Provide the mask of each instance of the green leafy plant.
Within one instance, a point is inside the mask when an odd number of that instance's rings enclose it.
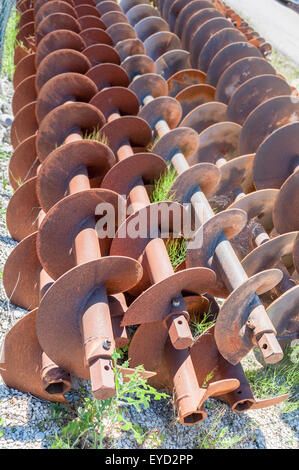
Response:
[[[77,417],[63,427],[60,434],[56,435],[51,447],[54,448],[91,448],[102,449],[107,441],[111,441],[111,436],[114,429],[120,432],[132,432],[138,444],[142,444],[145,434],[138,424],[134,424],[127,418],[128,410],[132,407],[140,413],[143,407],[148,409],[151,399],[159,400],[168,396],[164,393],[159,393],[147,383],[146,379],[142,378],[141,372],[144,370],[142,366],[137,367],[132,375],[125,374],[122,370],[128,367],[129,363],[127,360],[118,370],[117,361],[120,357],[119,353],[115,351],[113,355],[113,368],[115,376],[115,380],[116,392],[115,396],[107,400],[100,401],[89,397],[84,399],[83,406],[79,407],[77,413]]]
[[[17,27],[20,17],[20,16],[16,9],[13,9],[7,24],[4,47],[2,62],[2,76],[5,76],[12,80],[15,68],[14,63],[14,50],[16,43],[16,38],[18,31]]]
[[[293,347],[288,346],[285,351],[283,360],[274,365],[266,365],[259,369],[246,371],[246,375],[249,382],[254,393],[257,398],[266,398],[273,396],[289,393],[291,397],[282,403],[281,408],[282,413],[288,413],[297,410],[299,406],[299,369],[298,365],[299,343]]]
[[[116,350],[119,355],[120,359],[123,360],[127,359],[127,355],[129,347],[129,343],[122,348],[117,348]]]

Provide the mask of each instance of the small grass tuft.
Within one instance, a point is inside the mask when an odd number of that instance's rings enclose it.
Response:
[[[177,175],[176,170],[172,167],[169,164],[167,170],[155,181],[154,188],[151,195],[150,199],[152,203],[166,201],[175,201],[174,194],[170,193],[171,188],[176,179]],[[186,241],[181,238],[174,238],[176,239],[166,240],[166,247],[172,265],[174,269],[185,259],[186,255]]]
[[[181,262],[185,261],[186,255],[186,251],[187,247],[185,239],[174,238],[176,239],[171,239],[167,240],[165,244],[168,254],[171,263],[174,270]]]
[[[207,388],[209,383],[212,379],[214,376],[216,368],[215,368],[208,373],[203,382],[201,386],[204,388]]]
[[[58,426],[62,426],[66,424],[67,417],[69,416],[70,412],[70,410],[68,406],[64,404],[60,403],[50,403],[51,418]]]
[[[289,345],[285,351],[283,360],[274,365],[266,365],[259,369],[246,371],[246,375],[254,394],[258,398],[265,398],[290,393],[290,398],[281,404],[281,413],[289,413],[295,411],[299,408],[299,369],[298,365],[299,343],[293,347]]]
[[[211,304],[209,307],[209,311],[204,313],[200,322],[192,322],[193,333],[195,338],[195,339],[203,333],[211,326],[215,324],[216,320],[215,316],[211,314]]]
[[[149,152],[151,152],[158,141],[159,141],[160,137],[157,135],[154,140],[151,144],[149,144],[147,148]]]
[[[226,411],[224,407],[215,415],[212,422],[207,429],[206,427],[199,428],[199,435],[196,439],[198,443],[198,449],[230,449],[245,440],[247,436],[245,432],[241,435],[239,434],[231,435],[231,429],[227,426],[220,428],[222,420],[224,416]]]
[[[151,195],[151,202],[153,203],[163,201],[174,201],[174,196],[169,193],[173,184],[176,180],[177,174],[174,168],[169,165],[167,169],[155,182],[153,191]]]
[[[94,140],[102,143],[105,145],[109,145],[108,139],[106,135],[101,135],[101,130],[97,128],[90,133],[86,132],[83,136],[83,139],[86,140]]]
[[[4,46],[2,62],[2,76],[6,76],[11,81],[12,81],[15,68],[14,63],[14,50],[16,43],[16,38],[18,31],[17,26],[19,22],[20,16],[16,9],[13,9],[11,14],[8,20],[6,31]]]
[[[3,170],[2,172],[2,187],[4,192],[5,192],[8,182],[8,181],[4,172]]]

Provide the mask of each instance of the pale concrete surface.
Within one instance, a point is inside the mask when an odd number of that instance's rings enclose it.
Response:
[[[299,14],[292,10],[282,3],[276,0],[225,0],[225,3],[236,11],[246,21],[263,37],[275,48],[280,52],[288,57],[297,65],[299,65]]]

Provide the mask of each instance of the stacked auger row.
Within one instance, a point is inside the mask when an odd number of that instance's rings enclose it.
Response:
[[[264,57],[271,48],[233,12],[217,1],[157,1],[156,8],[141,0],[103,1],[96,4],[93,0],[23,0],[17,4],[21,17],[15,59],[12,142],[15,151],[10,163],[10,181],[15,191],[7,209],[7,226],[12,237],[20,242],[8,257],[3,277],[6,294],[13,303],[31,311],[10,330],[4,341],[0,370],[6,384],[52,401],[65,401],[64,394],[71,388],[71,374],[90,380],[95,398],[110,398],[115,392],[111,355],[114,349],[129,343],[130,366],[144,365],[150,382],[173,393],[181,423],[194,424],[205,418],[204,400],[216,396],[237,412],[271,405],[286,399],[286,395],[265,400],[255,400],[239,361],[256,345],[267,363],[275,363],[283,357],[281,346],[298,336],[298,287],[295,283],[299,266],[298,217],[297,151],[298,101],[297,95]],[[164,229],[170,226],[175,234],[175,220],[184,220],[185,204],[191,204],[193,223],[200,228],[193,237],[180,225],[178,234],[188,239],[186,261],[173,270],[163,239]],[[178,173],[168,202],[150,203],[151,185],[165,172],[170,164]],[[216,323],[194,341],[190,327],[190,314],[199,317],[208,309],[217,315]],[[102,239],[99,229],[106,217],[99,207],[106,204],[113,208],[116,234]],[[138,236],[131,239],[127,233],[142,220],[148,222]],[[139,325],[130,341],[127,329],[128,325]],[[220,310],[212,295],[225,300]],[[154,231],[150,224],[154,218],[159,223]]]

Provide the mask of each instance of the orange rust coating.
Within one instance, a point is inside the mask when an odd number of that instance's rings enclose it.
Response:
[[[67,393],[71,388],[71,379],[69,374],[58,366],[49,358],[45,352],[42,352],[41,360],[42,364],[41,373],[42,389],[50,394],[59,392],[63,394]],[[41,269],[39,276],[39,294],[40,300],[53,282],[53,280],[44,269]],[[38,216],[38,228],[45,216],[45,212],[41,209]]]
[[[188,349],[178,351],[174,350],[169,343],[165,349],[167,364],[171,372],[173,378],[174,392],[174,398],[178,411],[180,422],[186,424],[194,424],[203,420],[206,416],[204,409],[198,409],[198,406],[201,402],[206,390],[200,388],[198,382],[190,354]]]
[[[115,393],[114,375],[111,363],[111,354],[115,346],[111,320],[108,299],[105,286],[98,286],[96,290],[97,298],[92,300],[95,301],[85,309],[81,321],[82,336],[84,347],[85,359],[89,367],[93,394],[97,399],[106,399],[112,397]],[[85,263],[101,257],[101,253],[98,238],[95,229],[95,217],[90,217],[84,224],[75,238],[74,245],[77,265]],[[69,194],[74,194],[80,191],[90,189],[90,184],[86,167],[82,166],[75,175],[73,175],[69,183]],[[81,141],[82,137],[79,129],[75,129],[65,140],[65,143]],[[103,343],[105,340],[109,342],[110,346],[108,350],[103,350]]]
[[[154,284],[168,277],[174,273],[164,242],[161,238],[155,238],[148,243],[145,249],[144,256],[148,267],[151,280]],[[172,345],[178,349],[183,349],[191,345],[193,341],[192,334],[186,317],[182,315],[179,324],[174,315],[169,324],[169,335]],[[134,212],[150,204],[150,200],[145,187],[141,178],[138,184],[130,191],[129,196]],[[130,158],[134,153],[132,148],[129,142],[125,142],[117,151],[117,156],[120,161],[126,158]],[[181,295],[181,301],[183,310],[186,310],[185,304]]]

